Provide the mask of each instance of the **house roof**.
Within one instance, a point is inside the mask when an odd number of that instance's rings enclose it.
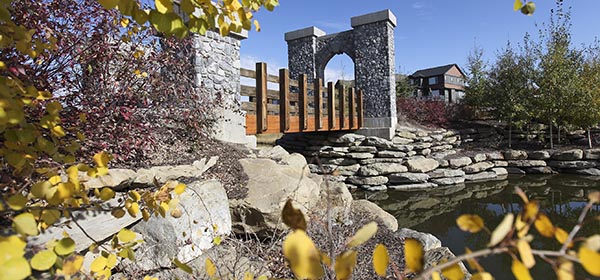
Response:
[[[435,76],[442,75],[449,71],[453,66],[456,66],[463,76],[467,76],[465,74],[460,68],[457,64],[449,64],[447,65],[430,68],[418,70],[411,75],[409,76],[412,77],[418,77],[422,78]]]

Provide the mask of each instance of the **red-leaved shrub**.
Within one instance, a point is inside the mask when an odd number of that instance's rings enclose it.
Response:
[[[456,105],[447,103],[441,100],[436,100],[422,99],[411,97],[406,98],[397,98],[397,109],[399,115],[427,126],[445,126],[453,119]]]

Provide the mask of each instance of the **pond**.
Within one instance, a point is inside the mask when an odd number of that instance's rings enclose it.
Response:
[[[600,178],[563,175],[543,175],[509,176],[506,180],[464,184],[441,189],[422,191],[355,192],[355,198],[366,198],[376,203],[397,218],[399,226],[433,234],[441,240],[443,245],[449,247],[456,255],[463,254],[466,246],[472,250],[484,248],[489,241],[489,235],[483,232],[472,234],[461,231],[456,225],[455,219],[463,214],[479,214],[491,230],[500,222],[505,214],[511,212],[516,213],[521,210],[521,200],[514,192],[514,187],[518,186],[526,192],[530,199],[540,200],[540,209],[547,214],[554,224],[568,231],[574,226],[585,203],[588,192],[600,189]],[[492,256],[480,260],[481,265],[497,279],[515,279],[510,270],[511,260],[510,256]],[[536,258],[536,265],[531,271],[535,279],[545,278],[552,279],[557,278],[550,266],[541,259]],[[558,250],[560,246],[557,241],[539,236],[533,228],[536,238],[532,244],[532,248]],[[600,222],[594,222],[585,225],[578,236],[589,236],[600,232]],[[575,279],[592,279],[581,271],[580,266]],[[596,204],[588,215],[600,215],[600,207]]]

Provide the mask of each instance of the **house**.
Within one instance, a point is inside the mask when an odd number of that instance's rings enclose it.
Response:
[[[456,63],[432,68],[419,70],[408,76],[410,85],[415,86],[415,95],[418,97],[444,100],[449,103],[459,103],[464,96],[465,85],[466,81],[466,75]]]

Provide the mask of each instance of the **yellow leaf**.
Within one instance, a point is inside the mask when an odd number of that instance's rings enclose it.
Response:
[[[461,280],[465,278],[464,272],[462,270],[458,264],[458,263],[455,264],[442,270],[442,274],[446,279],[451,280]]]
[[[44,250],[39,252],[34,255],[30,262],[33,269],[40,271],[44,271],[50,269],[55,263],[57,259],[57,257],[55,253],[51,250]]]
[[[439,272],[435,271],[433,271],[431,276],[432,280],[442,280],[442,278]]]
[[[44,209],[41,216],[41,220],[48,226],[53,225],[61,217],[61,213],[59,210],[51,209]]]
[[[54,176],[53,176],[49,178],[49,182],[53,185],[56,185],[62,182],[62,180],[60,176],[56,175]]]
[[[212,260],[210,258],[206,258],[205,262],[206,272],[207,273],[210,278],[211,276],[211,278],[215,276],[217,271],[216,267]]]
[[[545,214],[541,213],[540,213],[534,224],[534,225],[538,231],[542,236],[550,238],[554,237],[555,228],[550,220]]]
[[[133,241],[136,237],[136,233],[128,229],[124,229],[126,228],[122,229],[117,233],[117,237],[120,241],[125,243]]]
[[[527,235],[528,232],[530,228],[530,224],[527,223],[523,221],[522,216],[522,214],[518,214],[518,215],[515,221],[515,228],[517,231],[517,236],[520,238],[522,238]]]
[[[244,275],[244,278],[242,279],[247,280],[254,280],[254,275],[250,272],[247,271]]]
[[[527,223],[528,223],[536,218],[536,217],[539,212],[539,204],[537,201],[533,200],[524,205],[523,212],[523,221]]]
[[[574,274],[574,270],[573,263],[570,261],[566,261],[562,260],[559,266],[556,271],[557,279],[560,280],[573,280],[575,279]]]
[[[131,198],[134,202],[138,202],[141,198],[141,195],[135,190],[130,190],[132,191],[128,191],[130,192],[128,193]]]
[[[259,276],[256,280],[267,280],[270,278],[266,277],[268,276],[263,275]]]
[[[282,222],[292,229],[299,229],[306,230],[307,225],[303,214],[301,211],[293,207],[291,199],[288,199],[285,204],[282,211]]]
[[[404,246],[405,256],[406,265],[409,270],[413,272],[418,273],[423,270],[423,262],[424,252],[421,244],[418,240],[410,238],[406,238]]]
[[[600,262],[600,254],[596,251],[591,249],[584,245],[580,247],[578,253],[578,257],[582,265],[587,272],[594,276],[600,276]]]
[[[116,7],[119,2],[119,0],[98,0],[99,3],[106,9],[112,9]]]
[[[532,268],[535,264],[535,259],[532,253],[530,245],[527,241],[521,239],[517,241],[517,247],[523,264],[528,268]]]
[[[523,5],[522,1],[520,0],[515,0],[513,6],[514,11],[517,11],[521,9]]]
[[[376,274],[382,277],[383,277],[387,276],[386,271],[389,264],[389,257],[387,248],[382,244],[377,244],[373,252],[373,264],[374,270]]]
[[[60,138],[66,136],[66,134],[64,130],[61,126],[55,126],[51,128],[51,130],[52,134]]]
[[[472,275],[471,280],[492,280],[494,279],[492,275],[490,273],[486,272],[480,272]]]
[[[322,252],[320,252],[320,259],[323,264],[328,267],[330,267],[332,263],[331,258],[326,254]]]
[[[16,216],[13,221],[13,225],[15,229],[19,234],[23,235],[34,236],[38,235],[38,231],[37,224],[34,217],[31,213],[23,213]]]
[[[130,207],[127,208],[127,210],[130,216],[134,218],[138,215],[136,214],[139,213],[139,204],[136,202],[132,202]]]
[[[6,202],[11,209],[18,211],[24,208],[27,202],[27,198],[24,196],[20,194],[16,194],[11,196],[6,200]]]
[[[107,258],[106,258],[103,256],[99,256],[91,263],[90,267],[90,271],[95,273],[104,270],[107,264]]]
[[[103,200],[104,201],[110,200],[110,199],[114,198],[115,194],[115,192],[109,187],[105,187],[101,189],[99,198]]]
[[[181,3],[181,9],[184,13],[188,14],[188,15],[193,13],[195,11],[195,7],[192,2],[191,0],[182,0]]]
[[[222,240],[221,236],[216,236],[213,238],[213,242],[212,243],[216,245],[219,245],[222,241]]]
[[[55,245],[54,250],[58,255],[62,256],[67,255],[75,251],[75,243],[72,239],[68,237],[64,237]]]
[[[193,272],[193,269],[186,264],[181,262],[176,258],[172,260],[174,261],[172,262],[176,265],[175,266],[187,273],[190,274],[194,273]]]
[[[173,2],[170,0],[155,0],[155,2],[156,10],[160,13],[164,14],[168,13],[173,12]]]
[[[320,254],[313,242],[303,230],[296,230],[287,236],[283,243],[283,251],[284,255],[288,261],[293,272],[297,278],[306,279],[317,279],[321,277],[324,272],[320,262]]]
[[[12,280],[20,280],[25,278],[31,275],[31,269],[27,260],[23,257],[16,257],[18,258],[13,258],[3,263],[0,263],[0,275],[1,279]]]
[[[66,275],[72,275],[79,272],[81,269],[84,259],[84,257],[80,255],[73,255],[65,260],[63,263],[62,270],[61,274]]]
[[[180,183],[175,186],[174,191],[177,195],[181,195],[185,190],[186,189],[186,185],[184,184]]]
[[[148,221],[150,217],[150,214],[147,209],[143,208],[145,209],[142,209],[142,217],[144,221]]]
[[[94,162],[95,162],[98,167],[107,167],[108,162],[110,159],[110,158],[109,154],[103,151],[96,153],[93,157]]]
[[[592,203],[596,204],[600,203],[600,192],[598,191],[593,191],[588,194],[588,198]]]
[[[510,213],[508,213],[504,218],[503,220],[496,228],[492,233],[490,241],[491,242],[487,245],[490,247],[496,246],[498,244],[505,238],[507,234],[511,231],[514,219],[514,214]]]
[[[559,227],[556,227],[555,230],[555,237],[557,241],[561,244],[563,244],[567,241],[569,233],[566,232],[566,231]],[[573,244],[572,243],[568,245],[569,249]]]
[[[468,258],[467,261],[468,264],[471,269],[476,270],[480,272],[484,272],[484,270],[482,266],[478,263],[476,259],[472,258]],[[471,254],[472,252],[469,248],[465,248],[465,254]]]
[[[125,28],[129,25],[129,19],[124,17],[122,17],[120,22],[121,26]]]
[[[520,262],[519,260],[515,259],[514,258],[512,264],[511,269],[512,271],[514,276],[519,280],[533,280],[533,279],[527,267]]]
[[[584,246],[585,246],[590,249],[596,251],[600,250],[600,235],[598,234],[596,234],[589,237],[585,240]]]
[[[359,246],[367,241],[373,236],[374,236],[377,231],[377,224],[376,222],[372,222],[368,224],[359,229],[346,245],[351,248]]]
[[[111,211],[111,213],[112,215],[117,218],[121,218],[125,215],[125,211],[121,208],[116,208]]]
[[[461,230],[469,232],[474,233],[478,232],[482,230],[484,226],[484,222],[481,217],[477,215],[473,215],[466,214],[464,215],[459,216],[459,218],[455,221]]]
[[[43,181],[34,184],[31,189],[31,194],[37,198],[45,198],[48,191],[52,186],[52,184],[48,181]]]
[[[117,256],[114,254],[108,254],[107,258],[107,262],[106,267],[110,269],[114,268],[117,262]]]
[[[258,33],[259,31],[260,33],[261,29],[259,22],[256,20],[254,20],[253,23],[255,27],[255,29]]]
[[[336,279],[341,280],[350,279],[353,269],[356,265],[357,261],[357,252],[353,250],[349,250],[344,252],[336,257],[336,261],[334,265],[334,269],[336,274]]]

